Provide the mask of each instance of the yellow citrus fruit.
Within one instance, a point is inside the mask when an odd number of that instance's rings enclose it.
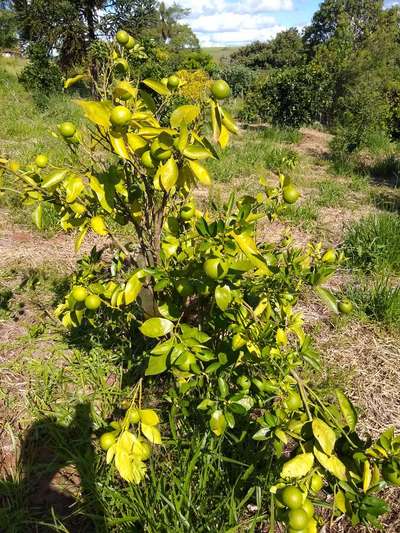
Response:
[[[134,48],[136,42],[134,38],[133,37],[129,35],[128,41],[124,45],[127,50],[130,50]]]
[[[230,88],[227,82],[223,80],[218,80],[213,83],[211,87],[211,91],[214,97],[219,100],[224,99],[230,96],[231,92]]]
[[[131,112],[127,107],[123,106],[116,106],[112,111],[111,113],[110,120],[113,125],[118,127],[125,126],[129,123],[132,118],[132,114]]]
[[[170,75],[172,76],[169,76],[167,84],[170,89],[174,89],[178,87],[180,82],[179,78],[175,75]]]
[[[346,299],[344,299],[339,302],[338,307],[339,311],[343,314],[349,314],[351,313],[353,309],[353,305],[350,300]]]
[[[326,263],[331,264],[335,262],[336,258],[336,251],[332,248],[331,248],[327,250],[322,257],[322,261]]]
[[[151,154],[150,150],[148,150],[143,153],[141,157],[141,162],[145,168],[154,168],[154,163]]]
[[[290,392],[288,396],[286,398],[284,402],[285,408],[290,411],[294,411],[302,407],[302,401],[301,397],[298,393],[294,392]]]
[[[75,286],[72,290],[71,292],[72,296],[77,302],[81,302],[85,300],[88,294],[87,290],[85,287],[81,286]]]
[[[58,126],[59,131],[62,136],[68,138],[73,137],[76,132],[76,126],[71,122],[64,122]]]
[[[100,445],[103,450],[106,451],[114,444],[116,440],[115,435],[111,432],[107,432],[109,433],[105,433],[100,437],[99,442]]]
[[[290,509],[301,509],[303,502],[303,495],[301,491],[296,487],[292,486],[288,486],[283,489],[281,493],[281,500],[284,505]]]
[[[87,309],[92,310],[97,310],[101,304],[101,300],[97,295],[93,294],[89,294],[85,299],[85,305]]]
[[[289,524],[290,527],[296,530],[301,530],[307,528],[309,520],[309,518],[306,512],[302,509],[291,509],[288,514]]]
[[[48,157],[44,154],[38,154],[36,157],[35,161],[36,165],[40,168],[44,168],[47,166],[48,162]]]
[[[226,275],[227,271],[226,264],[218,258],[211,258],[206,260],[203,264],[203,269],[207,276],[213,279],[219,279]]]
[[[293,204],[297,201],[300,196],[299,192],[293,185],[289,184],[283,188],[283,198],[285,202],[289,204]]]
[[[128,44],[129,39],[129,35],[126,31],[122,30],[119,30],[116,35],[116,39],[118,43],[122,45],[126,45],[127,42]]]

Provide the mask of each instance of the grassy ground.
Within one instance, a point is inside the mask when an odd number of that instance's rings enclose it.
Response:
[[[226,58],[228,57],[239,48],[235,47],[231,47],[225,46],[227,47],[209,47],[203,48],[203,52],[204,51],[210,54],[217,63],[220,63],[222,58]]]
[[[9,203],[4,199],[0,212],[0,416],[3,422],[0,432],[0,530],[9,532],[36,531],[133,531],[135,516],[143,515],[154,521],[151,531],[157,531],[157,520],[163,520],[152,511],[165,497],[194,513],[208,504],[207,498],[229,500],[224,481],[190,496],[177,484],[174,494],[164,494],[162,478],[154,484],[155,489],[120,486],[97,452],[93,440],[121,400],[129,394],[130,387],[122,387],[127,375],[116,362],[119,355],[93,337],[68,336],[53,319],[52,310],[66,292],[75,261],[72,239],[58,232],[47,238],[34,231],[17,202]],[[332,281],[332,288],[351,297],[356,305],[354,314],[346,318],[334,318],[312,293],[300,303],[307,327],[315,336],[326,366],[320,384],[343,386],[362,411],[362,430],[376,435],[382,428],[393,425],[400,429],[400,327],[399,194],[393,180],[387,179],[389,164],[384,165],[385,155],[380,153],[362,173],[338,174],[333,172],[328,150],[329,134],[305,128],[302,133],[266,128],[255,131],[246,131],[220,159],[210,165],[215,181],[210,193],[199,191],[199,201],[218,204],[233,190],[240,192],[257,190],[259,176],[267,176],[273,180],[280,171],[290,175],[303,194],[301,200],[288,214],[287,220],[297,241],[320,240],[346,249],[350,261]],[[5,119],[0,122],[0,154],[30,160],[38,151],[55,152],[54,158],[62,160],[65,154],[48,132],[58,122],[72,115],[79,119],[71,102],[61,97],[55,98],[45,113],[39,111],[14,78],[16,65],[8,64],[6,72],[0,70],[0,113]],[[182,471],[178,478],[207,487],[206,471],[218,467],[209,457],[202,457],[199,448],[182,457]],[[384,519],[384,532],[393,533],[400,531],[399,509],[395,491],[386,495],[393,503],[393,512]],[[259,227],[259,239],[274,240],[283,230],[282,223]],[[339,521],[329,531],[363,532]],[[143,508],[134,507],[138,490],[142,490]],[[230,509],[232,513],[247,516],[243,509]],[[197,458],[191,469],[186,468],[192,456]],[[385,178],[377,172],[376,168],[385,168]],[[183,454],[182,450],[172,449],[171,454]],[[86,251],[96,242],[88,240]],[[164,501],[163,514],[170,508]],[[247,531],[245,519],[241,531]]]

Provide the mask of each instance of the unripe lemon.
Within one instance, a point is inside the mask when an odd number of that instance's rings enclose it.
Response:
[[[176,282],[175,287],[177,291],[181,296],[185,298],[190,296],[194,294],[194,289],[190,282],[185,278],[180,279]]]
[[[71,293],[73,298],[78,302],[83,302],[86,298],[88,294],[88,292],[86,288],[82,286],[76,286],[72,289]]]
[[[206,260],[203,264],[203,270],[210,278],[215,279],[219,279],[223,277],[227,272],[227,268],[225,264],[218,258],[211,258]]]
[[[180,82],[179,78],[175,75],[170,75],[172,76],[169,76],[167,84],[170,89],[174,89],[178,87],[180,83]]]
[[[310,487],[312,491],[312,492],[317,493],[321,490],[324,485],[324,479],[320,474],[316,473],[312,475]]]
[[[113,445],[114,445],[116,440],[115,435],[111,432],[107,432],[109,433],[105,433],[100,437],[99,442],[100,445],[103,450],[106,451]]]
[[[118,127],[125,126],[130,122],[132,118],[132,114],[131,112],[127,107],[123,106],[116,106],[112,111],[110,116],[110,120],[113,126],[114,126]]]
[[[118,43],[122,45],[126,45],[127,42],[128,44],[129,39],[129,35],[126,31],[122,30],[119,30],[116,35],[116,39]]]
[[[128,412],[129,414],[129,422],[133,424],[137,424],[139,422],[140,418],[140,413],[138,409],[134,408],[130,408]]]
[[[87,309],[92,310],[97,310],[101,304],[101,300],[98,295],[93,294],[89,294],[85,299],[85,305]]]
[[[290,527],[296,530],[301,530],[306,528],[308,524],[309,520],[309,517],[308,517],[306,512],[302,509],[291,509],[288,514],[289,524]]]
[[[44,154],[38,154],[35,160],[36,165],[40,168],[44,168],[47,166],[48,162],[48,157]]]
[[[281,500],[284,504],[284,505],[290,509],[301,509],[303,502],[303,495],[301,491],[296,487],[292,486],[288,486],[283,489],[281,493]]]
[[[165,77],[161,79],[161,83],[165,86],[168,86],[168,79],[169,78]]]
[[[309,499],[306,499],[303,504],[302,507],[302,508],[306,513],[309,518],[312,518],[314,514],[314,507],[312,503]]]
[[[128,41],[124,45],[127,50],[130,50],[134,48],[136,42],[134,38],[133,37],[129,35]]]
[[[283,198],[285,202],[285,203],[292,204],[296,203],[296,202],[300,196],[300,195],[299,191],[292,185],[290,184],[284,187],[283,188]]]
[[[195,208],[194,204],[190,203],[188,203],[183,206],[180,212],[180,215],[183,220],[187,221],[193,218],[195,214]]]
[[[347,299],[344,299],[339,302],[338,307],[339,311],[343,314],[349,314],[351,313],[353,309],[353,305],[351,301]]]
[[[76,126],[71,122],[65,122],[61,124],[58,127],[60,133],[63,137],[68,138],[73,137],[76,132]]]
[[[291,392],[287,397],[284,402],[285,408],[290,411],[294,411],[302,407],[302,400],[300,395],[299,394],[295,392]]]
[[[218,80],[213,83],[211,87],[211,91],[214,97],[219,100],[224,99],[230,96],[231,92],[231,90],[227,82],[223,80]]]

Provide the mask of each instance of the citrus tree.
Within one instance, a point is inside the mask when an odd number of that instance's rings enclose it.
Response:
[[[58,212],[62,229],[74,232],[77,252],[90,231],[105,241],[101,248],[82,260],[72,280],[72,288],[56,312],[65,328],[89,327],[105,335],[108,328],[118,331],[115,351],[127,336],[132,342],[132,363],[137,381],[122,418],[113,420],[98,442],[106,454],[106,460],[128,484],[147,484],[148,461],[163,462],[172,441],[189,439],[194,432],[204,435],[202,453],[211,452],[219,441],[225,460],[236,465],[236,478],[230,481],[233,487],[249,488],[251,479],[262,479],[268,496],[263,505],[272,531],[277,521],[287,524],[289,532],[316,532],[323,521],[314,506],[328,507],[333,515],[348,514],[353,523],[378,524],[378,517],[388,509],[376,495],[388,484],[400,485],[400,439],[389,429],[375,443],[356,434],[357,411],[341,389],[320,395],[311,383],[321,364],[295,304],[307,286],[312,287],[335,313],[350,313],[353,305],[348,300],[338,301],[323,285],[343,260],[342,255],[317,243],[298,249],[288,233],[277,242],[257,242],[257,226],[271,223],[300,198],[295,186],[282,174],[274,183],[262,177],[255,195],[229,196],[221,212],[202,212],[196,200],[196,188],[212,184],[205,160],[215,158],[239,129],[221,102],[230,95],[230,88],[223,80],[213,82],[208,100],[178,107],[166,116],[183,83],[175,74],[164,80],[135,80],[126,57],[136,53],[143,58],[143,51],[125,31],[119,31],[101,82],[101,100],[77,100],[90,125],[82,131],[72,122],[63,122],[55,133],[71,149],[71,162],[56,168],[43,153],[25,167],[2,158],[1,168],[20,182],[26,203],[34,206],[33,219],[40,229],[44,202],[50,202]],[[160,409],[146,405],[149,388],[158,391]],[[237,519],[231,517],[219,525],[223,528]],[[83,77],[65,82],[67,87]],[[246,501],[255,494],[249,489]]]

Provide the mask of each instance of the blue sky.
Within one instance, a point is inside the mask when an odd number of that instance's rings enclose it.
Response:
[[[229,46],[242,45],[257,40],[265,41],[275,36],[278,32],[293,26],[301,28],[309,23],[321,0],[178,0],[178,4],[191,9],[191,14],[186,20],[198,37],[202,46]],[[399,2],[393,0],[387,0],[388,5]],[[174,0],[167,0],[167,3],[172,4]]]

